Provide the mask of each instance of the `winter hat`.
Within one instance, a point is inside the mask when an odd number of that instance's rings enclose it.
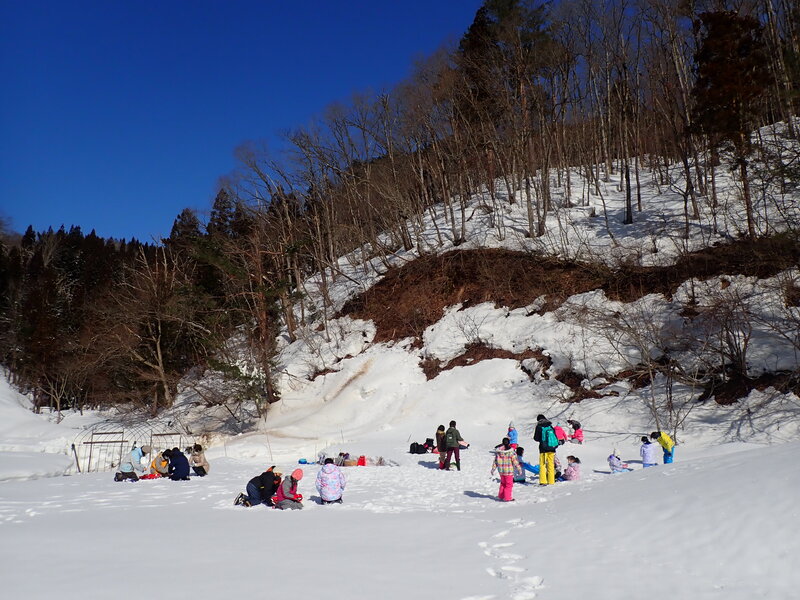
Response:
[[[297,469],[292,472],[291,477],[297,481],[300,481],[303,477],[304,473],[303,473],[302,469]]]
[[[509,430],[514,429],[515,429],[515,426],[512,420],[510,423],[509,421],[508,428]]]
[[[537,414],[537,421],[542,421],[546,420],[546,418],[543,414],[539,414],[538,416]]]
[[[149,454],[151,451],[151,446],[149,445],[145,445],[141,446],[141,449],[144,454]]]

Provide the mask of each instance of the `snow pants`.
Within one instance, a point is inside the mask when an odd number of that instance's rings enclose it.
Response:
[[[255,506],[263,503],[269,505],[267,506],[272,506],[271,498],[263,498],[259,489],[255,484],[248,483],[246,487],[246,492],[247,500],[251,506]]]
[[[443,469],[448,470],[450,466],[451,458],[454,454],[455,458],[456,469],[460,471],[460,455],[459,447],[453,448],[448,448]]]
[[[670,451],[663,449],[663,460],[664,464],[668,464],[673,463],[674,457],[674,446],[673,449]]]
[[[500,484],[498,496],[501,501],[508,501],[512,500],[513,480],[513,475],[500,475]]]
[[[555,484],[555,452],[542,452],[539,456],[539,481],[541,485]]]
[[[282,510],[287,509],[295,510],[304,508],[303,507],[302,503],[294,500],[288,499],[284,499],[276,504],[276,507]]]

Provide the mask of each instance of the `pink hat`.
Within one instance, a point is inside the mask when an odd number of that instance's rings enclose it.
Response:
[[[302,479],[304,474],[302,470],[301,469],[297,469],[292,472],[291,477],[298,481]]]

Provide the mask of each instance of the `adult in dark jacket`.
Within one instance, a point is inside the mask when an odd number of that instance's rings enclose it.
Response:
[[[260,504],[264,504],[268,506],[274,506],[272,499],[278,488],[281,482],[281,473],[274,471],[275,466],[271,466],[268,470],[250,480],[246,487],[246,494],[240,493],[234,504],[248,506],[255,506]]]
[[[182,481],[189,480],[190,465],[186,456],[177,447],[169,451],[169,468],[168,470],[170,479],[174,481]]]
[[[540,485],[551,485],[555,483],[555,452],[558,446],[558,442],[551,422],[544,415],[540,414],[537,417],[537,423],[534,434],[534,440],[539,442],[539,479]]]
[[[451,458],[454,454],[456,467],[460,472],[460,450],[461,446],[464,441],[460,433],[456,428],[456,421],[452,420],[449,424],[449,427],[445,433],[445,444],[447,452],[443,469],[449,471]]]

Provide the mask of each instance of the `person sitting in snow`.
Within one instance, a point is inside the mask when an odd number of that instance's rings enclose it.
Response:
[[[316,482],[316,488],[320,495],[322,504],[342,503],[342,496],[346,483],[344,475],[339,467],[335,465],[332,458],[326,458],[322,467],[317,475]]]
[[[171,480],[176,481],[185,481],[189,480],[190,467],[187,457],[176,447],[168,452],[169,466],[168,475]]]
[[[657,465],[657,448],[656,444],[653,444],[647,436],[643,436],[641,439],[642,444],[640,448],[640,455],[642,459],[643,469]]]
[[[463,439],[460,433],[456,427],[456,421],[452,420],[449,427],[445,433],[445,443],[447,451],[444,467],[444,470],[449,470],[451,458],[454,454],[456,467],[459,472],[460,470],[460,451],[461,447],[468,447],[468,445]]]
[[[518,445],[518,433],[514,425],[513,421],[509,423],[508,428],[507,436],[510,442],[511,448],[517,449]]]
[[[120,471],[115,474],[114,481],[123,481],[127,479],[137,482],[139,478],[136,472],[146,473],[147,467],[141,463],[144,456],[150,453],[151,448],[148,444],[141,447],[134,447],[131,451],[120,463]]]
[[[578,481],[580,478],[580,467],[581,463],[580,459],[572,455],[567,457],[568,466],[564,471],[560,479],[562,481]]]
[[[622,472],[626,472],[633,471],[633,468],[628,467],[627,463],[623,463],[617,453],[616,448],[608,458],[608,463],[612,474]]]
[[[297,487],[299,482],[304,476],[302,469],[295,469],[289,477],[285,478],[282,483],[278,488],[275,506],[280,509],[290,509],[294,510],[303,508],[302,502],[303,496],[297,492]]]
[[[584,440],[584,433],[582,428],[580,422],[571,419],[566,421],[573,430],[572,434],[569,436],[569,440],[571,443],[582,444]]]
[[[500,485],[498,495],[499,500],[508,502],[514,500],[512,496],[514,477],[517,473],[523,473],[523,469],[519,463],[517,457],[516,450],[511,447],[509,438],[504,438],[501,444],[495,453],[495,457],[491,471],[491,476],[497,470],[500,477]]]
[[[524,448],[520,446],[517,446],[516,451],[518,461],[523,470],[522,472],[514,476],[514,483],[522,483],[526,482],[525,472],[526,470],[536,475],[539,473],[539,465],[532,465],[524,459]]]
[[[194,444],[190,457],[192,470],[194,471],[195,475],[202,477],[209,473],[210,466],[205,456],[202,446],[199,444]]]
[[[263,504],[270,507],[274,507],[273,496],[277,491],[281,483],[281,473],[274,470],[274,464],[261,474],[251,479],[246,486],[246,493],[240,493],[233,504],[249,507]]]
[[[675,444],[671,437],[665,432],[659,431],[655,431],[650,434],[651,439],[657,441],[661,446],[663,450],[663,460],[664,464],[669,464],[673,462],[674,458],[674,448]]]

